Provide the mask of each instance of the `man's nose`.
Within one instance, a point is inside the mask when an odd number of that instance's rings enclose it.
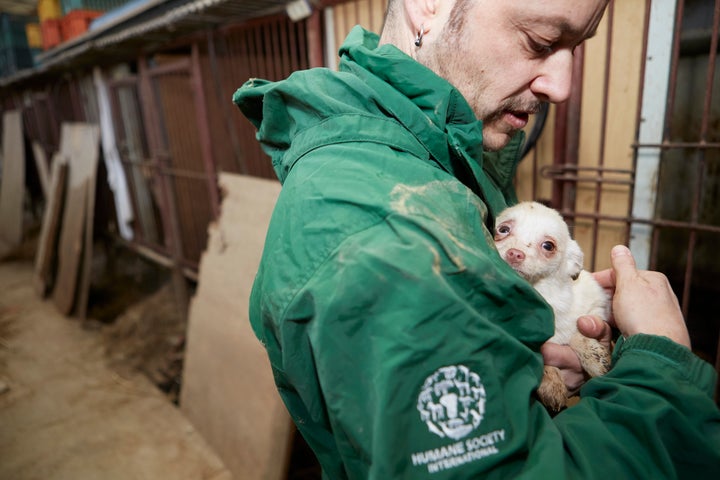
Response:
[[[568,99],[570,95],[572,76],[573,58],[572,49],[564,48],[554,52],[546,58],[542,65],[540,72],[531,83],[530,88],[535,95],[542,100],[552,103],[561,103]]]

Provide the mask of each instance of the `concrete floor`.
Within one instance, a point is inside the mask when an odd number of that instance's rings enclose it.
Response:
[[[33,265],[26,261],[6,261],[0,264],[0,480],[114,480],[153,479],[231,480],[231,475],[217,456],[177,408],[141,374],[119,374],[107,366],[102,339],[99,332],[82,329],[78,320],[60,315],[51,301],[39,299],[32,286]]]

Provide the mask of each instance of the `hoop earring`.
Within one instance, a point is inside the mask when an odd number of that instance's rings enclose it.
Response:
[[[425,27],[421,26],[420,30],[416,35],[414,43],[416,47],[420,47],[422,44],[424,33],[424,28]]]

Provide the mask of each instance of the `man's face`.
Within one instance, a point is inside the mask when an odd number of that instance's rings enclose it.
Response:
[[[483,121],[483,147],[493,151],[504,147],[516,132],[527,124],[529,115],[535,113],[542,102],[556,103],[565,101],[570,95],[573,49],[594,33],[609,0],[457,0],[442,31],[436,34],[431,42],[426,42],[416,53],[416,58],[453,84],[469,102],[477,117]]]

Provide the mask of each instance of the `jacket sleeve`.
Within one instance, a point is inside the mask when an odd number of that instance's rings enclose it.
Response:
[[[621,478],[706,478],[720,468],[720,416],[709,395],[714,377],[710,366],[666,340],[639,335],[618,346],[614,370],[605,377],[587,382],[580,403],[553,419],[533,397],[543,371],[539,345],[552,334],[551,312],[543,300],[489,248],[472,249],[457,238],[448,238],[438,219],[398,217],[355,234],[338,247],[315,272],[301,296],[303,305],[312,305],[313,317],[308,336],[319,383],[320,400],[346,477],[359,479],[536,478],[605,478],[612,473]]]
[[[582,472],[591,470],[598,463],[600,454],[613,459],[604,466],[605,474],[629,478],[720,478],[720,415],[713,399],[716,374],[712,366],[693,354],[686,348],[664,337],[645,335],[637,335],[619,341],[614,352],[614,366],[608,374],[591,380],[583,387],[579,404],[556,416],[555,423],[566,444],[569,471]],[[572,442],[578,438],[588,438],[589,442]]]

